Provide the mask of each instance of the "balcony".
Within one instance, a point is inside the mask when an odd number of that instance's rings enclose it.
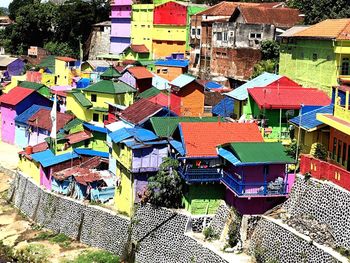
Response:
[[[206,182],[217,182],[221,180],[222,176],[222,168],[187,168],[179,167],[178,171],[182,178],[186,181],[191,183],[191,182],[195,183]]]
[[[263,137],[265,141],[271,142],[275,142],[280,141],[284,144],[291,144],[290,133],[287,127],[283,127],[282,125],[281,132],[279,127],[273,127],[261,128],[261,132]]]
[[[334,105],[334,116],[338,118],[342,119],[348,122],[350,122],[350,110],[340,105]]]
[[[224,172],[224,175],[221,181],[239,197],[265,197],[282,196],[286,196],[288,193],[288,183],[275,181],[267,182],[250,183],[246,183],[236,180],[233,176],[226,172]]]

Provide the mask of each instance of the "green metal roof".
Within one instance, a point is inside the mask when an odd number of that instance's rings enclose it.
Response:
[[[63,130],[67,132],[71,130],[72,128],[76,128],[75,127],[84,123],[84,121],[78,118],[74,118],[73,120],[66,124],[63,128]]]
[[[294,163],[294,160],[286,154],[284,146],[278,142],[242,142],[238,143],[234,143],[228,144],[233,151],[234,155],[243,163],[248,164],[262,164],[269,163],[267,164],[278,163]]]
[[[20,81],[18,85],[19,86],[25,88],[37,90],[41,89],[43,87],[47,87],[44,84],[32,82],[26,81]]]
[[[95,111],[100,112],[108,112],[108,109],[107,108],[99,107],[93,107],[89,109]]]
[[[156,60],[139,60],[139,63],[143,66],[154,65],[155,61]]]
[[[218,117],[151,117],[150,121],[155,132],[159,137],[168,137],[172,136],[175,130],[180,122],[218,122]],[[224,121],[224,118],[220,118],[221,120],[219,121]]]
[[[119,78],[121,75],[117,70],[112,67],[109,67],[102,75],[101,73],[101,78],[111,79],[114,78]]]
[[[51,55],[42,60],[40,64],[39,63],[39,67],[44,68],[48,68],[53,74],[55,71],[55,56]]]
[[[82,106],[87,108],[92,107],[93,104],[88,100],[82,92],[71,92],[72,95]]]
[[[114,82],[111,80],[102,80],[98,82],[87,87],[88,88],[83,89],[83,91],[100,93],[115,94],[119,94],[131,92],[136,92],[136,90],[130,86],[122,82]]]
[[[145,98],[145,99],[158,95],[161,91],[158,89],[154,87],[152,87],[144,91],[137,96],[140,98]]]

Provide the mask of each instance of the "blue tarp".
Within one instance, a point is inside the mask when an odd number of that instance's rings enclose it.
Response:
[[[282,76],[266,72],[264,72],[264,73],[240,86],[232,91],[224,94],[225,95],[232,98],[243,101],[247,99],[248,97],[248,90],[249,88],[260,87],[264,87],[281,78]]]
[[[45,109],[50,110],[52,109],[49,107],[48,107],[37,105],[34,104],[22,113],[15,118],[15,123],[18,124],[27,124],[28,119],[41,109]]]
[[[169,142],[172,147],[174,147],[180,154],[180,155],[184,156],[185,154],[185,150],[183,146],[182,142],[175,140],[170,140]]]
[[[42,152],[32,154],[31,156],[33,160],[40,163],[44,168],[52,166],[69,160],[74,159],[79,157],[76,153],[72,152],[67,153],[59,155],[54,155],[54,153],[50,150],[49,149]]]
[[[155,65],[158,66],[165,66],[182,67],[187,67],[189,64],[189,60],[171,59],[167,59],[165,60],[159,60],[155,61]]]
[[[210,81],[205,84],[205,88],[212,89],[218,89],[223,87],[222,85],[218,83],[213,81]]]
[[[301,115],[302,116],[297,116],[291,119],[289,121],[299,127],[299,124],[303,129],[308,130],[315,129],[319,126],[323,124],[323,123],[317,120],[316,115],[320,113],[323,114],[332,114],[334,106],[332,104],[328,106],[321,107],[312,111],[307,112]]]
[[[213,105],[212,111],[213,115],[225,117],[229,117],[233,114],[234,108],[234,99],[227,97],[226,97],[219,102],[219,103],[214,106]]]
[[[223,148],[219,148],[218,151],[218,155],[220,156],[231,163],[236,166],[238,166],[242,164],[240,160],[231,152]]]
[[[76,148],[74,149],[75,153],[76,153],[80,155],[97,156],[104,158],[109,158],[109,153],[107,152],[98,151],[87,148]]]
[[[95,72],[103,73],[110,67],[106,67],[98,66],[97,68],[96,66]]]
[[[87,123],[82,124],[88,129],[92,131],[100,132],[103,133],[107,133],[107,129],[102,127],[97,126]]]

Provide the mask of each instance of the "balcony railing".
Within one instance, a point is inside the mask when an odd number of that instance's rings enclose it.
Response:
[[[221,181],[229,188],[238,196],[284,196],[288,194],[288,184],[284,182],[281,183],[271,182],[245,183],[239,181],[235,179],[228,173],[224,171],[224,175]]]
[[[335,105],[334,108],[334,116],[336,117],[344,120],[350,122],[350,110],[346,109],[346,108],[339,105]]]
[[[222,177],[222,168],[187,168],[179,167],[178,171],[182,178],[188,182],[211,182],[220,181]]]

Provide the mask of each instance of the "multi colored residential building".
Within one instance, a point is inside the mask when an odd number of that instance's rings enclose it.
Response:
[[[127,60],[134,60],[139,62],[151,59],[151,55],[150,51],[147,47],[146,45],[142,44],[138,45],[134,44],[132,44],[124,50],[122,59]]]
[[[297,27],[282,35],[282,40],[280,54],[279,73],[289,77],[301,84],[310,87],[317,87],[330,94],[333,86],[337,86],[339,78],[346,78],[350,75],[349,68],[349,63],[350,56],[348,35],[350,19],[328,19],[309,27]]]
[[[152,82],[153,74],[148,70],[144,67],[140,66],[133,66],[135,67],[130,67],[126,68],[124,72],[120,78],[118,79],[123,82],[132,87],[140,93],[152,87]]]
[[[110,53],[119,55],[121,53],[130,45],[131,41],[131,22],[132,4],[132,0],[114,0],[111,4],[111,27],[110,42],[111,40],[110,47]]]
[[[73,77],[77,77],[79,73],[77,70],[76,64],[77,60],[73,58],[67,57],[56,57],[55,60],[55,84],[59,86],[63,86],[72,85],[73,81]]]
[[[173,80],[179,76],[185,73],[187,73],[188,69],[188,65],[189,61],[188,60],[170,59],[166,59],[164,60],[156,60],[155,63],[155,71],[157,75],[169,81]]]

